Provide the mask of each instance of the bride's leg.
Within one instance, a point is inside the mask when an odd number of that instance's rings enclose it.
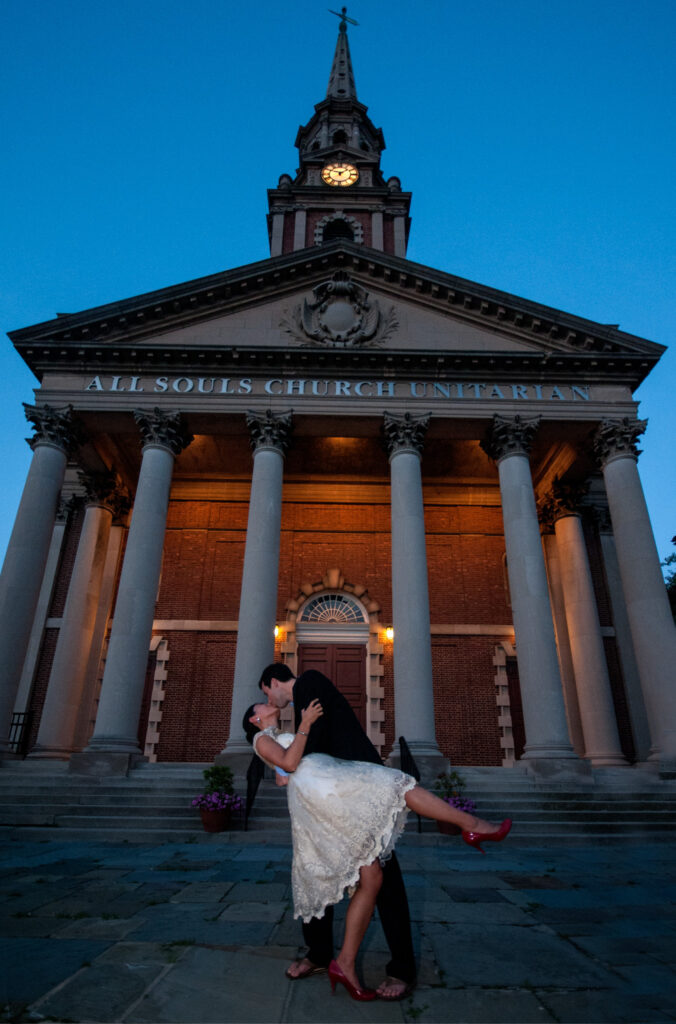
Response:
[[[372,917],[377,897],[382,884],[382,871],[379,861],[374,862],[360,869],[360,878],[359,885],[350,901],[346,916],[343,945],[336,959],[343,972],[351,983],[357,987],[360,985],[355,966],[355,959],[365,933]]]
[[[451,823],[466,831],[472,831],[486,834],[497,831],[499,826],[454,807],[420,786],[417,786],[406,793],[406,802],[408,807],[419,815],[437,820]]]

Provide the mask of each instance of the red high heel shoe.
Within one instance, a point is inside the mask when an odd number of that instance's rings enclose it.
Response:
[[[370,1001],[376,999],[377,994],[374,990],[363,988],[355,987],[345,975],[336,960],[332,960],[328,968],[328,974],[333,994],[335,994],[336,983],[340,982],[347,990],[352,999],[359,1001]]]
[[[497,831],[490,833],[481,833],[469,831],[461,831],[462,839],[469,845],[475,848],[483,854],[487,851],[482,849],[480,843],[488,841],[499,842],[503,840],[508,834],[512,825],[512,820],[508,818],[503,821]]]

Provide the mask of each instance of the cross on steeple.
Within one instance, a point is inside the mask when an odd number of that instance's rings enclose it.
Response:
[[[340,15],[338,12],[329,9],[329,12],[342,19],[339,26],[339,31],[346,32],[347,28],[347,22],[353,25],[358,26],[359,23],[355,20],[348,17],[346,13],[347,9],[346,7],[342,7]]]

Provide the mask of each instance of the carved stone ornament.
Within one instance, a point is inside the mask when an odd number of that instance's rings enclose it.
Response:
[[[288,446],[293,427],[292,420],[292,412],[275,414],[269,409],[263,414],[253,411],[249,411],[246,416],[246,422],[250,432],[250,439],[251,447],[255,451],[261,448],[275,448],[284,454]]]
[[[380,347],[398,326],[394,306],[382,310],[377,300],[352,280],[346,271],[336,271],[330,280],[322,283],[313,289],[313,301],[304,300],[285,316],[279,325],[301,346],[319,346],[333,348],[357,348]]]
[[[81,425],[74,416],[73,407],[69,405],[61,409],[56,409],[48,405],[40,406],[33,406],[23,403],[26,418],[33,426],[35,433],[34,438],[26,438],[27,442],[33,450],[38,443],[49,443],[56,446],[69,455],[79,447],[84,441],[84,435]]]
[[[625,417],[620,419],[606,419],[601,422],[592,439],[592,444],[595,456],[601,467],[613,457],[622,456],[630,456],[637,459],[641,452],[636,446],[636,440],[646,429],[648,420],[641,420]]]
[[[481,447],[491,459],[498,461],[506,456],[516,454],[529,455],[535,435],[539,427],[541,416],[523,417],[517,414],[513,417],[503,417],[496,413],[485,437],[480,443]]]
[[[131,499],[127,490],[119,481],[114,471],[88,472],[80,470],[77,475],[85,491],[87,504],[106,506],[112,513],[114,518],[118,519],[126,514],[131,506]]]
[[[414,417],[408,412],[400,416],[385,412],[383,418],[383,430],[385,445],[387,452],[391,456],[401,449],[414,449],[418,454],[422,453],[424,437],[428,428],[431,414],[418,417]]]
[[[151,411],[141,410],[135,410],[133,414],[141,432],[143,440],[143,447],[153,444],[168,448],[176,457],[192,442],[193,436],[188,430],[179,412],[164,412],[157,407]]]
[[[557,479],[553,482],[551,490],[538,503],[538,510],[541,524],[545,527],[552,527],[558,519],[572,515],[576,515],[580,513],[582,501],[588,489],[588,484],[566,484]]]
[[[612,534],[612,522],[609,508],[607,505],[595,504],[592,508],[592,514],[598,530],[600,534]]]

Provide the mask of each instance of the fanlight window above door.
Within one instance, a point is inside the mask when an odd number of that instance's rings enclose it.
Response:
[[[366,622],[363,610],[355,600],[342,593],[324,593],[313,598],[305,604],[301,610],[298,620],[299,623],[336,623],[353,624]]]

